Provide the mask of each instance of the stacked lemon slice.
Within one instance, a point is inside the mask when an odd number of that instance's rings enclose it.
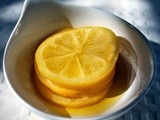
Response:
[[[83,107],[89,105],[94,104],[98,102],[104,98],[112,83],[115,70],[115,65],[118,57],[119,51],[119,47],[118,42],[114,33],[109,29],[102,27],[86,27],[84,28],[79,28],[64,30],[55,34],[46,39],[38,48],[35,54],[35,63],[36,83],[39,90],[42,95],[47,99],[58,105],[65,107]]]

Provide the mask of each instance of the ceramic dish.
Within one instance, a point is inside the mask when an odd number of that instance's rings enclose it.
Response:
[[[65,5],[61,3],[57,3],[50,0],[43,1],[35,0],[27,0],[24,4],[22,13],[20,18],[17,24],[10,37],[5,50],[3,62],[4,75],[8,85],[14,95],[29,109],[39,115],[45,118],[50,119],[83,119],[81,118],[90,119],[100,119],[104,118],[109,119],[114,119],[127,112],[143,97],[150,87],[154,77],[155,70],[154,57],[149,44],[146,38],[133,26],[122,19],[109,13],[97,9],[86,7]],[[53,111],[54,110],[43,102],[45,102],[38,94],[33,83],[33,68],[34,54],[37,47],[43,40],[45,37],[58,30],[69,27],[83,27],[86,26],[101,26],[109,28],[114,31],[118,38],[120,42],[121,50],[117,65],[117,71],[115,79],[115,83],[111,89],[112,93],[109,98],[112,102],[112,98],[119,96],[122,96],[110,107],[103,106],[102,111],[93,115],[87,114],[81,116],[75,115],[69,117],[67,116],[63,116]],[[115,87],[118,90],[114,90]],[[115,94],[114,91],[118,91]]]

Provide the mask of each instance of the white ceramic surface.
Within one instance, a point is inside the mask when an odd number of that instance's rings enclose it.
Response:
[[[60,119],[65,117],[56,115],[52,110],[45,105],[41,101],[34,88],[32,81],[32,66],[34,57],[34,53],[37,47],[44,37],[58,30],[69,27],[97,26],[101,26],[109,28],[113,30],[116,34],[118,36],[128,41],[132,46],[136,56],[134,59],[133,56],[127,53],[123,52],[123,56],[131,62],[132,67],[136,72],[136,73],[133,79],[129,81],[129,86],[128,90],[124,93],[123,98],[113,107],[105,112],[95,116],[87,116],[86,119],[98,119],[105,118],[112,119],[117,117],[123,114],[134,106],[147,91],[151,84],[152,78],[154,75],[154,59],[147,40],[137,29],[123,20],[113,15],[93,8],[77,6],[73,6],[60,4],[50,0],[43,1],[37,0],[27,0],[24,5],[22,14],[14,30],[11,35],[8,43],[5,50],[3,66],[4,70],[4,74],[8,85],[11,90],[16,97],[25,105],[32,111],[45,118],[52,119]],[[131,48],[127,47],[126,52]],[[125,51],[125,46],[123,50]],[[70,119],[69,117],[65,119]]]

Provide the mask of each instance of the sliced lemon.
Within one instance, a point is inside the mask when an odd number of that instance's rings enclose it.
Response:
[[[51,81],[56,84],[67,88],[76,89],[86,89],[84,88],[90,89],[94,87],[102,84],[108,80],[109,83],[111,79],[108,79],[108,75],[114,69],[119,53],[119,49],[118,42],[114,33],[109,29],[102,27],[87,27],[83,28],[72,29],[68,30],[54,34],[43,42],[38,48],[35,55],[35,63],[39,72],[44,76]]]
[[[83,96],[84,97],[69,98],[71,97],[64,97],[56,94],[46,87],[39,81],[36,80],[36,83],[39,90],[42,96],[46,99],[56,104],[56,105],[68,108],[76,108],[83,107],[94,104],[98,102],[104,98],[109,88],[107,87],[103,90],[102,91],[95,94]]]
[[[36,65],[35,67],[36,72],[35,77],[37,81],[38,81],[53,92],[58,95],[60,95],[64,97],[83,97],[87,95],[91,95],[102,91],[103,90],[107,87],[109,88],[111,86],[113,77],[115,72],[115,69],[112,70],[114,71],[110,71],[112,72],[108,75],[108,79],[110,79],[108,83],[108,80],[106,80],[107,82],[106,82],[99,86],[95,86],[94,88],[90,89],[84,88],[86,89],[72,89],[66,88],[62,86],[60,86],[54,83],[50,80],[46,78],[43,76],[40,75],[42,74],[38,71]]]

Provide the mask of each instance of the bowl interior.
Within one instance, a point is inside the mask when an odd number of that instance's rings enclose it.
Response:
[[[76,6],[69,6],[61,7],[61,15],[57,14],[57,12],[50,14],[53,8],[49,2],[44,4],[39,4],[36,6],[30,5],[25,11],[21,17],[18,24],[14,30],[11,36],[5,52],[4,65],[4,70],[7,82],[13,93],[28,107],[35,112],[39,113],[43,116],[50,118],[59,118],[57,113],[52,109],[46,105],[35,89],[35,85],[33,83],[33,71],[34,54],[37,47],[43,40],[43,38],[56,31],[68,27],[99,26],[103,26],[109,28],[114,31],[118,38],[120,42],[121,51],[117,65],[119,69],[117,73],[126,77],[120,77],[122,79],[126,80],[127,87],[125,91],[118,94],[123,94],[123,97],[111,108],[99,114],[92,117],[104,117],[109,116],[111,117],[119,112],[122,112],[123,108],[128,109],[134,105],[129,105],[132,103],[148,89],[154,72],[153,65],[154,63],[152,54],[147,41],[145,37],[136,29],[134,27],[123,20],[113,15],[96,9],[84,7]],[[120,80],[118,76],[116,80]],[[37,20],[38,17],[41,20]]]

